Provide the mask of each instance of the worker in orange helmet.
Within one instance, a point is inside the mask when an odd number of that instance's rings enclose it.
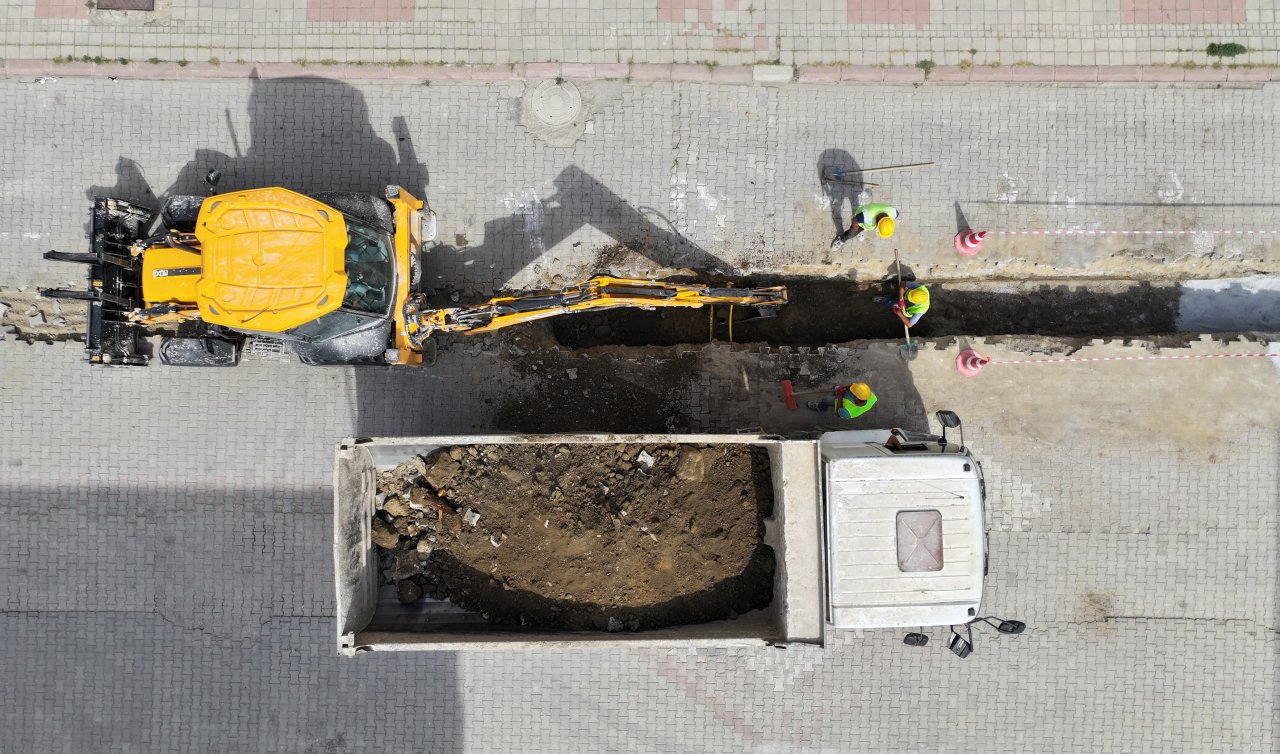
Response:
[[[837,417],[844,419],[855,419],[870,410],[877,403],[877,397],[872,391],[868,384],[861,382],[855,382],[847,386],[841,385],[834,388],[833,395],[818,401],[811,401],[806,404],[807,408],[816,411],[825,412],[835,406]]]

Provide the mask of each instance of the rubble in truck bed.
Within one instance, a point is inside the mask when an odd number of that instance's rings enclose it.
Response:
[[[426,597],[446,600],[499,624],[577,630],[634,631],[732,618],[772,602],[774,551],[762,543],[763,520],[771,515],[774,495],[766,451],[746,445],[515,444],[447,447],[379,474],[377,507],[372,524],[373,543],[380,548],[382,584],[395,583],[400,600],[410,604]]]

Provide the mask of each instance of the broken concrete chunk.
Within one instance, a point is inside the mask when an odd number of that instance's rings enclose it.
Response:
[[[636,459],[637,462],[651,468],[654,464],[656,460],[654,456],[650,455],[647,451],[643,450],[638,455]]]
[[[397,585],[397,597],[402,604],[410,604],[420,599],[423,593],[422,588],[414,581],[410,579],[400,581]]]
[[[676,469],[676,476],[683,481],[697,482],[702,481],[706,473],[706,460],[702,451],[694,448],[686,448],[681,451],[679,460]]]
[[[422,569],[422,560],[415,549],[411,551],[399,551],[396,555],[395,580],[399,581],[410,578],[420,573]]]
[[[399,535],[393,527],[383,519],[375,517],[373,520],[371,530],[371,539],[376,546],[388,550],[393,549],[399,544]]]
[[[607,631],[612,632],[619,632],[623,630],[624,624],[621,620],[616,617],[610,616],[607,625]]]
[[[475,527],[478,523],[480,519],[480,514],[469,507],[465,509],[462,515],[463,520],[465,524],[471,527]]]
[[[578,376],[578,370],[575,368],[570,368],[566,370],[567,375],[570,380],[576,380]]]
[[[384,501],[383,506],[383,510],[393,516],[399,517],[408,516],[411,510],[408,501],[401,497],[395,496]]]
[[[501,546],[507,535],[497,535],[495,534],[490,536],[490,543],[496,548]]]
[[[434,548],[432,541],[424,538],[417,542],[415,548],[416,553],[423,559],[430,555]]]
[[[28,311],[28,319],[30,326],[35,327],[46,325],[46,319],[44,313],[37,309],[33,313]]]
[[[11,306],[8,304],[0,301],[0,319],[1,321],[7,314],[11,309]]]

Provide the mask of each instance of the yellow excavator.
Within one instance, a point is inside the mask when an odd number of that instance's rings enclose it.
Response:
[[[481,333],[556,315],[620,307],[699,307],[710,304],[754,306],[767,316],[787,301],[785,287],[725,288],[599,276],[559,291],[496,297],[476,306],[433,308],[417,288],[422,256],[435,234],[435,215],[424,202],[397,186],[388,186],[383,196],[343,192],[302,193],[275,187],[200,196],[170,196],[157,217],[151,210],[118,199],[96,197],[92,209],[89,253],[46,252],[44,258],[89,264],[87,290],[45,289],[43,296],[88,301],[86,349],[91,364],[142,365],[149,361],[145,338],[161,334],[160,357],[164,364],[184,366],[232,366],[238,363],[245,340],[253,335],[288,342],[303,362],[318,365],[421,365],[425,344],[434,333]],[[212,192],[218,177],[215,170],[206,180]]]

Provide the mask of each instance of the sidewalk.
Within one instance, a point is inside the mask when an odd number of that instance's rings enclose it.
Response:
[[[1216,62],[1248,66],[1280,64],[1280,13],[1274,0],[1090,0],[1063,11],[1064,4],[1041,0],[1025,10],[995,10],[995,3],[967,3],[955,8],[927,0],[791,0],[640,0],[624,7],[601,0],[551,0],[537,4],[511,1],[414,0],[272,0],[211,4],[190,0],[80,0],[12,0],[0,29],[0,59],[49,60],[62,57],[201,62],[317,62],[514,64],[527,62],[696,64],[739,65],[767,62],[786,64],[915,65],[923,60],[943,67],[1212,65]],[[1250,51],[1233,57],[1212,57],[1205,52],[1210,43],[1242,45]],[[101,10],[121,6],[155,8],[151,11]]]

